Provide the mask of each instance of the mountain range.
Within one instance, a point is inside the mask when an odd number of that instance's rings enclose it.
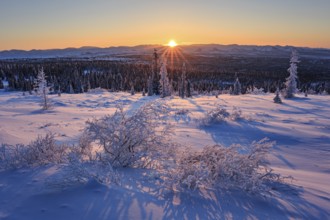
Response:
[[[123,59],[128,56],[133,55],[141,55],[152,54],[154,49],[162,50],[168,46],[156,45],[140,45],[131,47],[127,46],[111,47],[104,48],[88,46],[77,48],[54,49],[38,50],[10,50],[0,51],[0,60],[11,59],[28,59],[51,58],[72,58],[81,59],[85,58],[106,59]],[[330,49],[301,47],[285,46],[267,46],[245,45],[238,45],[234,44],[230,45],[212,44],[195,44],[191,45],[181,45],[176,48],[184,54],[190,54],[208,56],[238,56],[245,57],[249,56],[262,57],[289,57],[291,53],[292,49],[296,49],[301,57],[320,59],[330,59]]]

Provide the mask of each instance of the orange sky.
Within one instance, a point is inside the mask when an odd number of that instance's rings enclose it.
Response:
[[[280,45],[287,45],[330,48],[330,30],[329,26],[330,16],[328,10],[330,6],[330,1],[323,0],[313,1],[301,0],[279,1],[265,1],[259,0],[241,1],[209,0],[201,1],[195,0],[169,1],[125,0],[120,1],[110,0],[79,0],[66,1],[62,0],[52,1],[33,0],[27,1],[16,1],[2,0],[0,4],[0,50],[15,49],[39,49],[93,46],[106,47],[124,45],[130,46],[142,44],[166,44],[171,38],[180,44],[208,43],[229,44]]]

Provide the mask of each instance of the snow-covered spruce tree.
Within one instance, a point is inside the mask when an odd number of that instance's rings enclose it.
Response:
[[[291,56],[290,62],[290,66],[288,69],[288,71],[290,74],[288,78],[286,78],[285,87],[286,85],[285,92],[285,98],[293,98],[295,93],[297,92],[297,81],[296,81],[298,77],[297,76],[297,63],[299,63],[297,51],[295,50],[293,50]]]
[[[186,78],[186,67],[185,63],[183,63],[182,70],[181,80],[180,85],[179,93],[181,98],[184,98],[185,97],[186,89],[186,83],[187,85]]]
[[[236,77],[236,80],[234,84],[233,95],[240,95],[241,93],[241,85],[239,81],[238,77]]]
[[[281,104],[282,102],[282,101],[279,95],[279,89],[278,87],[275,93],[276,95],[273,100],[274,100],[274,104],[275,103]]]
[[[61,96],[61,87],[62,86],[58,85],[58,93],[57,91],[58,96]]]
[[[325,88],[321,93],[321,95],[328,95],[328,93]]]
[[[49,88],[47,85],[47,82],[46,77],[43,68],[43,66],[38,73],[36,81],[36,90],[38,95],[41,96],[42,102],[41,100],[41,105],[43,110],[46,110],[50,108],[50,102],[48,98]]]
[[[163,98],[171,95],[171,89],[167,73],[166,62],[165,58],[161,66],[160,73],[160,96]]]
[[[91,85],[89,77],[88,76],[87,83],[87,91],[88,93],[91,89]]]
[[[69,89],[68,87],[69,91],[69,94],[74,94],[74,90],[71,82],[69,84]]]

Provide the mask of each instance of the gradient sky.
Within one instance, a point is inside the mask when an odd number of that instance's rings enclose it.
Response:
[[[193,0],[107,0],[0,0],[0,50],[15,49],[37,49],[94,46],[104,47],[124,45],[155,44],[166,44],[171,38],[180,44],[207,43],[232,44],[281,45],[287,45],[330,48],[330,0]]]

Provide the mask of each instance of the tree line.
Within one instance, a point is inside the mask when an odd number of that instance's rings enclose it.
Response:
[[[135,92],[147,91],[149,86],[153,86],[153,94],[159,94],[159,86],[161,62],[156,50],[153,55],[139,61],[86,60],[64,59],[37,59],[15,60],[6,60],[0,61],[0,89],[5,87],[10,90],[33,92],[35,83],[39,71],[42,67],[46,75],[47,81],[51,87],[51,92],[80,93],[96,88],[102,88],[111,91],[131,91],[133,86]],[[181,61],[167,66],[167,73],[170,86],[172,90],[179,93],[180,87],[188,85],[182,83],[182,79],[183,75],[191,90],[201,93],[216,91],[228,91],[234,88],[234,84],[238,76],[241,84],[241,90],[243,94],[256,88],[263,88],[265,92],[275,92],[277,87],[284,88],[285,78],[289,75],[287,71],[288,66],[288,62],[282,64],[283,69],[273,68],[271,64],[263,70],[259,70],[260,66],[256,65],[255,70],[251,65],[251,60],[246,61],[246,69],[243,69],[244,65],[244,59],[235,58],[238,67],[234,69],[235,63],[230,57],[224,60],[212,58],[207,59],[198,57],[192,57],[186,56],[188,60],[184,67]],[[303,65],[299,69],[298,89],[303,90],[311,90],[316,93],[320,93],[324,91],[330,92],[330,81],[325,73],[318,75],[314,72],[308,73],[307,67]],[[151,79],[152,85],[149,84]],[[263,60],[262,65],[265,65]]]

